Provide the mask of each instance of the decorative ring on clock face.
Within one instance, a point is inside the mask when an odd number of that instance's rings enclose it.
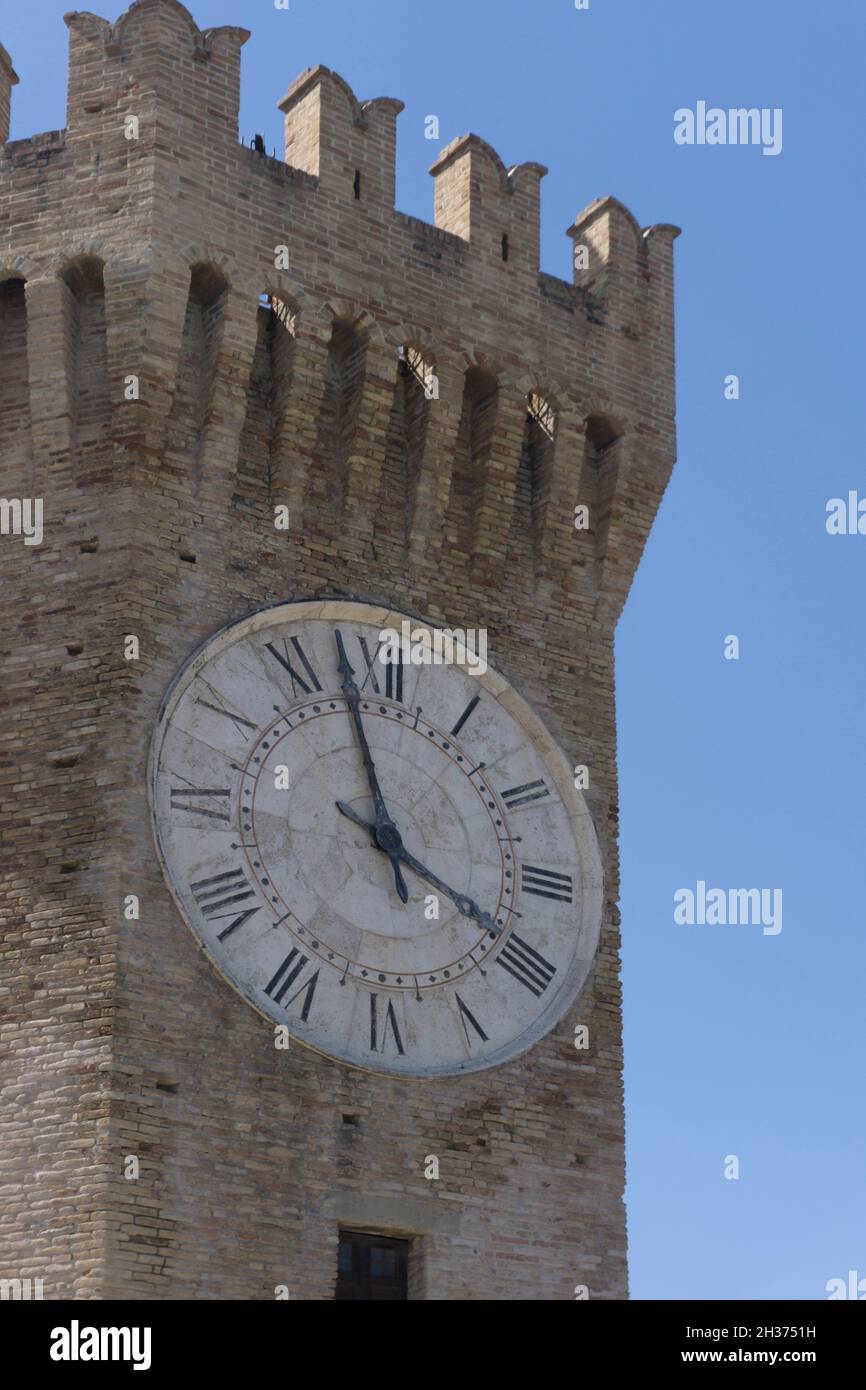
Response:
[[[367,604],[321,600],[266,607],[217,633],[180,669],[167,694],[154,732],[149,779],[154,834],[163,871],[182,916],[219,972],[256,1008],[299,1042],[348,1065],[410,1077],[449,1075],[495,1066],[521,1053],[554,1026],[579,994],[595,954],[601,921],[602,875],[597,841],[588,808],[573,783],[570,762],[523,699],[489,666],[482,672],[457,643],[452,664],[414,663],[435,649],[429,624],[408,619],[415,640],[396,651],[383,635],[401,630],[406,614]]]

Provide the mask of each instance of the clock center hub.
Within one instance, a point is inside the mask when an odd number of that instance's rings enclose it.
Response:
[[[380,849],[387,853],[397,852],[403,848],[403,843],[401,835],[394,825],[386,825],[377,829],[375,835],[376,843]]]

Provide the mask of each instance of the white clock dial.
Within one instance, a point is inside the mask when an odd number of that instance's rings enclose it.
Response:
[[[559,1019],[582,987],[597,945],[601,913],[602,870],[592,821],[564,755],[520,696],[492,669],[473,675],[465,665],[382,664],[379,635],[406,620],[402,613],[341,600],[274,605],[222,630],[180,670],[163,704],[151,753],[150,786],[155,837],[164,871],[180,911],[216,967],[252,1005],[306,1045],[356,1067],[412,1076],[446,1075],[494,1066],[527,1049]]]

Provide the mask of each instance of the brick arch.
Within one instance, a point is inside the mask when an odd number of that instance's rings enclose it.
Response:
[[[0,284],[10,280],[21,280],[27,282],[32,282],[36,280],[47,278],[37,267],[35,263],[30,261],[26,258],[15,258],[10,260],[0,259]]]
[[[191,294],[197,275],[202,288],[206,283],[205,277],[210,277],[213,281],[213,296],[214,303],[222,295],[227,295],[232,287],[232,283],[222,267],[211,260],[196,260],[188,267],[190,278],[189,290]]]
[[[417,323],[405,321],[384,330],[384,340],[396,349],[402,347],[411,346],[417,348],[433,364],[440,360],[442,353],[441,346],[427,328]]]
[[[354,301],[336,297],[324,302],[321,306],[320,312],[322,321],[329,330],[337,322],[347,322],[356,327],[368,331],[369,341],[381,346],[386,346],[386,338],[382,326],[372,313]]]
[[[72,238],[61,242],[52,263],[56,275],[61,278],[69,266],[85,259],[101,261],[106,274],[113,263],[112,259],[115,248],[104,239],[80,238]]]
[[[205,265],[212,266],[222,274],[230,288],[239,283],[241,279],[236,258],[221,247],[209,242],[202,243],[190,243],[184,249],[181,256],[181,265],[184,270],[189,271],[196,265]]]
[[[513,388],[515,383],[513,370],[506,365],[499,356],[471,346],[463,345],[455,355],[455,359],[464,375],[472,369],[478,369],[495,378],[499,387]]]
[[[633,434],[634,427],[630,416],[606,397],[597,393],[590,396],[582,396],[574,400],[573,405],[584,427],[589,419],[594,417],[606,420],[619,439]]]
[[[306,292],[283,272],[271,269],[261,277],[259,293],[266,293],[288,305],[299,322],[306,319],[310,310],[309,300]]]
[[[103,288],[105,276],[108,266],[104,256],[96,253],[84,252],[66,258],[58,270],[58,276],[71,285],[70,275],[79,270],[84,270],[98,266],[103,279]]]
[[[567,386],[561,379],[548,373],[543,374],[538,372],[527,371],[514,376],[511,384],[527,398],[534,393],[549,401],[559,415],[569,414],[573,407]]]

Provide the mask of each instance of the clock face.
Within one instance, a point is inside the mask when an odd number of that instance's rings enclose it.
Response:
[[[180,670],[162,706],[151,753],[150,790],[156,844],[176,905],[215,966],[254,1007],[309,1047],[357,1067],[409,1076],[447,1075],[494,1066],[522,1052],[551,1028],[578,994],[594,956],[600,928],[602,875],[593,823],[564,755],[521,697],[491,668],[478,675],[466,664],[415,664],[405,657],[430,655],[418,640],[391,661],[381,635],[407,621],[405,614],[343,600],[272,605],[219,632]],[[434,632],[413,618],[411,634]]]

